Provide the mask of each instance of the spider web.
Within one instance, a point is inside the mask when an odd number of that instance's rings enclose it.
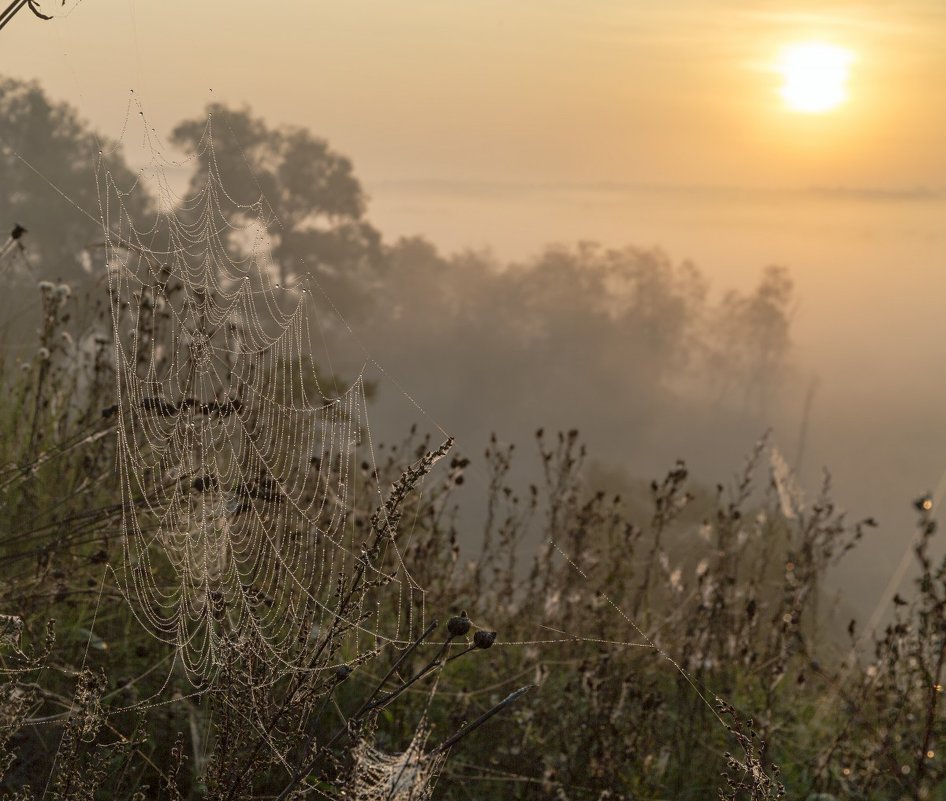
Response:
[[[99,159],[98,181],[113,332],[116,405],[105,412],[117,418],[118,470],[122,498],[123,560],[116,573],[139,621],[157,638],[176,647],[190,676],[206,679],[220,664],[222,649],[238,642],[284,672],[311,668],[330,640],[336,649],[339,629],[345,632],[346,658],[355,658],[383,642],[408,637],[424,598],[396,551],[395,532],[384,517],[372,524],[364,511],[382,502],[368,424],[364,375],[359,375],[343,390],[328,387],[313,358],[313,332],[319,325],[308,277],[288,287],[275,282],[266,238],[267,206],[262,196],[244,204],[228,196],[212,150],[213,120],[209,118],[197,155],[210,163],[206,183],[191,196],[178,197],[169,189],[160,145],[145,126],[144,140],[152,158],[133,187],[120,187]],[[131,217],[126,199],[146,182],[158,188],[159,208],[147,227]],[[370,559],[367,544],[372,525],[384,542]],[[353,596],[345,590],[358,572],[367,587]]]
[[[440,771],[445,761],[445,755],[441,753],[425,753],[426,742],[429,734],[429,725],[423,719],[418,726],[412,739],[404,752],[396,754],[390,754],[380,750],[366,740],[362,740],[354,750],[355,767],[352,779],[351,796],[359,801],[426,801],[430,798]]]

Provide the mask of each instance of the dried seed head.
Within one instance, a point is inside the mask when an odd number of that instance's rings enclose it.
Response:
[[[477,630],[474,634],[473,641],[476,648],[483,649],[489,649],[495,642],[497,635],[498,634],[494,631]]]
[[[0,614],[0,645],[11,645],[18,648],[21,639],[24,626],[23,620],[19,616]]]
[[[466,635],[471,627],[471,623],[465,611],[461,611],[460,615],[450,618],[447,625],[448,633],[453,637],[458,637]]]

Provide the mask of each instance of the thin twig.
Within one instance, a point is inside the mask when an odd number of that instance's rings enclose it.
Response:
[[[536,685],[527,685],[511,693],[504,699],[472,722],[450,737],[432,751],[431,755],[439,754],[448,750],[454,745],[482,725],[492,717],[513,703]]]

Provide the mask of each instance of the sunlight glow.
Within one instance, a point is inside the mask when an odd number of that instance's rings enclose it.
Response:
[[[779,92],[790,109],[800,112],[816,114],[834,110],[847,99],[847,85],[851,65],[854,60],[853,54],[844,48],[821,42],[803,42],[790,45],[782,50],[776,68],[782,74],[784,81]]]

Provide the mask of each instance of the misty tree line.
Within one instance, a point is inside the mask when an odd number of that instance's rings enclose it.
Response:
[[[632,247],[611,248],[590,242],[551,246],[522,263],[506,264],[485,252],[442,253],[421,235],[387,242],[367,217],[368,199],[351,161],[306,128],[270,125],[247,110],[213,104],[213,149],[229,194],[243,202],[254,202],[262,193],[270,207],[267,232],[281,281],[289,281],[304,263],[339,310],[391,366],[415,386],[434,385],[459,417],[489,404],[502,405],[509,418],[532,423],[535,404],[580,391],[592,400],[582,412],[595,413],[594,398],[622,399],[618,407],[601,408],[632,426],[670,399],[687,397],[759,416],[765,415],[790,367],[793,286],[787,269],[767,267],[753,291],[729,291],[714,299],[706,276],[691,262],[675,263],[663,250]],[[75,208],[23,163],[32,164],[73,203],[97,217],[96,188],[91,165],[98,151],[111,149],[81,119],[76,109],[50,100],[38,84],[0,79],[0,142],[4,155],[0,177],[0,223],[12,227],[16,221],[28,228],[28,259],[36,274],[82,284],[96,272],[87,246],[102,239],[95,222]],[[176,125],[169,141],[183,151],[195,152],[205,129],[205,115]],[[130,211],[146,220],[154,201],[140,185],[127,199]],[[136,176],[117,150],[108,165],[118,184],[133,185]],[[190,187],[198,190],[207,178],[208,157],[198,158]]]

